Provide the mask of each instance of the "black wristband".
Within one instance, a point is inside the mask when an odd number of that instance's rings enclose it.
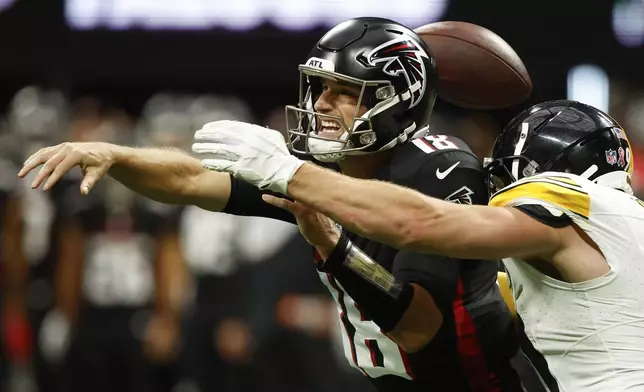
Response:
[[[380,327],[383,332],[387,332],[393,329],[400,320],[408,307],[413,297],[413,288],[408,284],[401,284],[395,280],[392,274],[367,256],[359,249],[354,246],[343,232],[338,243],[324,264],[319,265],[319,269],[332,275],[342,286],[358,305],[363,313]]]
[[[392,273],[387,270],[372,259],[358,248],[354,246],[343,231],[339,240],[334,249],[328,258],[325,270],[330,272],[342,268],[348,268],[358,275],[394,298],[398,297],[403,286],[393,278]]]
[[[323,261],[320,270],[326,272],[333,273],[333,270],[336,269],[343,264],[345,260],[349,253],[352,244],[347,235],[342,231],[338,242],[326,261]]]

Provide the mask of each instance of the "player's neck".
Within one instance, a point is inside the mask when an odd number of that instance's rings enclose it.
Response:
[[[349,176],[356,178],[371,178],[377,169],[386,164],[391,160],[392,153],[392,149],[368,155],[356,156],[348,156],[338,163],[343,174]]]

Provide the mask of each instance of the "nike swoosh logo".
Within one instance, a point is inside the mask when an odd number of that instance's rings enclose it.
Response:
[[[444,171],[441,172],[439,168],[438,170],[437,168],[436,173],[437,178],[441,180],[447,177],[460,163],[460,161],[457,162]]]

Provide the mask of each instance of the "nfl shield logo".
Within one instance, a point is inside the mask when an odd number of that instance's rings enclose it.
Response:
[[[617,152],[614,150],[609,150],[605,151],[607,164],[614,165],[617,163]]]

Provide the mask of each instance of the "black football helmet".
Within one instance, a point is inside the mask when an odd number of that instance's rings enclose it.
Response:
[[[579,102],[567,100],[556,100],[538,104],[517,115],[504,129],[495,142],[491,158],[486,158],[484,163],[489,175],[491,190],[496,191],[522,178],[549,171],[575,174],[604,185],[631,193],[630,180],[633,169],[630,144],[623,129],[615,120],[605,113],[591,106]]]
[[[327,162],[336,162],[347,154],[360,155],[385,150],[405,141],[426,128],[435,101],[437,80],[435,59],[422,39],[410,29],[388,19],[376,18],[356,18],[339,24],[324,35],[312,50],[306,63],[299,66],[300,74],[300,93],[298,106],[286,106],[287,128],[289,139],[289,146],[294,153],[313,155],[316,159]],[[369,111],[359,117],[357,111],[351,124],[345,124],[340,117],[315,112],[314,105],[322,91],[322,78],[357,86],[360,91],[356,109],[365,106]],[[317,126],[325,119],[334,120],[343,127],[345,132],[339,140],[326,138],[317,134]],[[319,145],[330,142],[336,146],[327,151],[323,148],[310,149],[312,145]]]

